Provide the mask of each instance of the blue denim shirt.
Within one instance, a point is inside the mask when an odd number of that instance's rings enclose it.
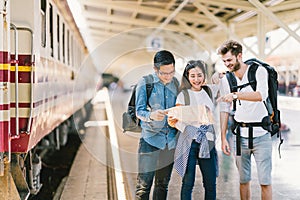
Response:
[[[162,83],[156,74],[153,74],[153,78],[154,86],[148,102],[149,102],[150,108],[147,104],[147,96],[146,92],[145,79],[143,78],[138,82],[136,90],[136,114],[139,119],[141,119],[141,123],[142,131],[141,136],[145,141],[151,145],[160,149],[164,149],[168,146],[168,149],[175,149],[177,137],[176,136],[177,130],[169,126],[167,120],[167,116],[161,121],[154,121],[150,120],[150,112],[160,109],[163,110],[175,106],[177,94],[177,89],[175,84],[174,79],[169,83],[165,85]]]

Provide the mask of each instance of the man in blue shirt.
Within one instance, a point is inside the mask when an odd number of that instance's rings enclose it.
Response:
[[[177,138],[176,136],[177,130],[169,126],[167,120],[166,112],[165,110],[176,105],[175,104],[178,90],[178,80],[174,77],[175,71],[175,60],[173,55],[169,51],[163,50],[156,53],[154,57],[153,90],[147,102],[146,85],[144,77],[139,81],[136,90],[136,115],[141,121],[142,132],[139,145],[138,156],[138,168],[139,172],[137,177],[136,194],[136,199],[149,199],[150,192],[154,178],[155,176],[154,186],[153,199],[167,199],[168,186],[173,166],[174,156],[174,152]]]

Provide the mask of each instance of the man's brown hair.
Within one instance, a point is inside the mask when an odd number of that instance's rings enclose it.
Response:
[[[236,56],[240,53],[242,53],[242,45],[236,41],[232,40],[229,40],[225,42],[219,47],[218,52],[219,55],[224,55],[229,52],[230,52],[234,55]]]

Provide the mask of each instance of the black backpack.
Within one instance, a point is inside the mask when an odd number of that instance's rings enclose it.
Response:
[[[123,132],[125,133],[126,131],[135,132],[141,132],[142,130],[140,124],[140,119],[137,118],[136,115],[135,101],[136,97],[136,89],[137,85],[134,85],[133,88],[131,96],[128,104],[127,111],[123,113],[122,118],[122,124]],[[151,74],[142,77],[145,79],[146,86],[147,100],[147,106],[151,107],[150,106],[148,101],[151,94],[154,86],[153,79],[153,75]],[[173,80],[177,89],[178,89],[179,85],[179,84],[178,80],[174,77]]]
[[[241,89],[249,85],[251,86],[254,91],[256,91],[256,87],[257,83],[256,78],[256,71],[258,67],[262,66],[267,70],[268,74],[268,97],[266,101],[264,101],[267,110],[269,115],[264,118],[262,122],[244,123],[239,123],[235,122],[232,128],[232,132],[239,136],[239,127],[249,127],[249,148],[253,148],[253,142],[252,144],[253,134],[253,126],[260,126],[267,130],[271,133],[271,136],[277,134],[277,136],[280,140],[279,148],[283,141],[280,130],[281,123],[280,118],[280,112],[278,109],[277,103],[278,83],[278,78],[277,80],[278,75],[275,69],[266,63],[254,58],[244,61],[249,67],[248,74],[248,78],[249,82],[245,84],[237,86],[237,82],[235,77],[232,72],[226,72],[226,76],[229,83],[231,93],[232,92],[236,92]],[[236,101],[233,102],[233,111],[237,110],[236,109]],[[238,146],[237,151],[237,155],[239,155],[239,147]],[[239,145],[239,138],[237,138],[237,145]],[[234,131],[236,128],[237,132]]]

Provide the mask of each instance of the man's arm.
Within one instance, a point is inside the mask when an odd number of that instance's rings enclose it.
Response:
[[[228,125],[229,113],[227,112],[220,112],[220,119],[221,135],[221,147],[224,154],[229,155],[230,155],[230,147],[228,142],[226,138],[227,128],[228,130]]]
[[[256,102],[258,101],[262,101],[262,97],[260,92],[258,91],[254,91],[252,92],[240,92],[230,93],[225,95],[221,97],[220,96],[220,101],[228,102],[232,102],[234,99],[234,94],[236,94],[237,98],[237,100],[243,100]]]
[[[155,121],[162,121],[165,117],[166,113],[164,110],[160,110],[150,111],[147,109],[147,102],[150,100],[147,100],[147,96],[146,85],[145,79],[144,78],[140,80],[136,88],[136,115],[140,120],[148,122]]]
[[[217,100],[219,102],[220,112],[220,120],[221,138],[221,146],[222,150],[225,155],[230,155],[230,147],[228,142],[226,138],[226,135],[228,128],[229,113],[231,110],[231,103],[229,102],[221,101],[220,98],[226,96],[226,94],[230,93],[229,85],[227,80],[226,77],[223,77],[220,81],[220,93],[221,97]]]
[[[151,114],[149,110],[147,110],[147,96],[146,87],[146,83],[144,78],[142,78],[138,83],[136,88],[136,92],[135,96],[136,98],[135,102],[136,108],[136,115],[140,120],[149,122],[151,121],[150,114]]]

